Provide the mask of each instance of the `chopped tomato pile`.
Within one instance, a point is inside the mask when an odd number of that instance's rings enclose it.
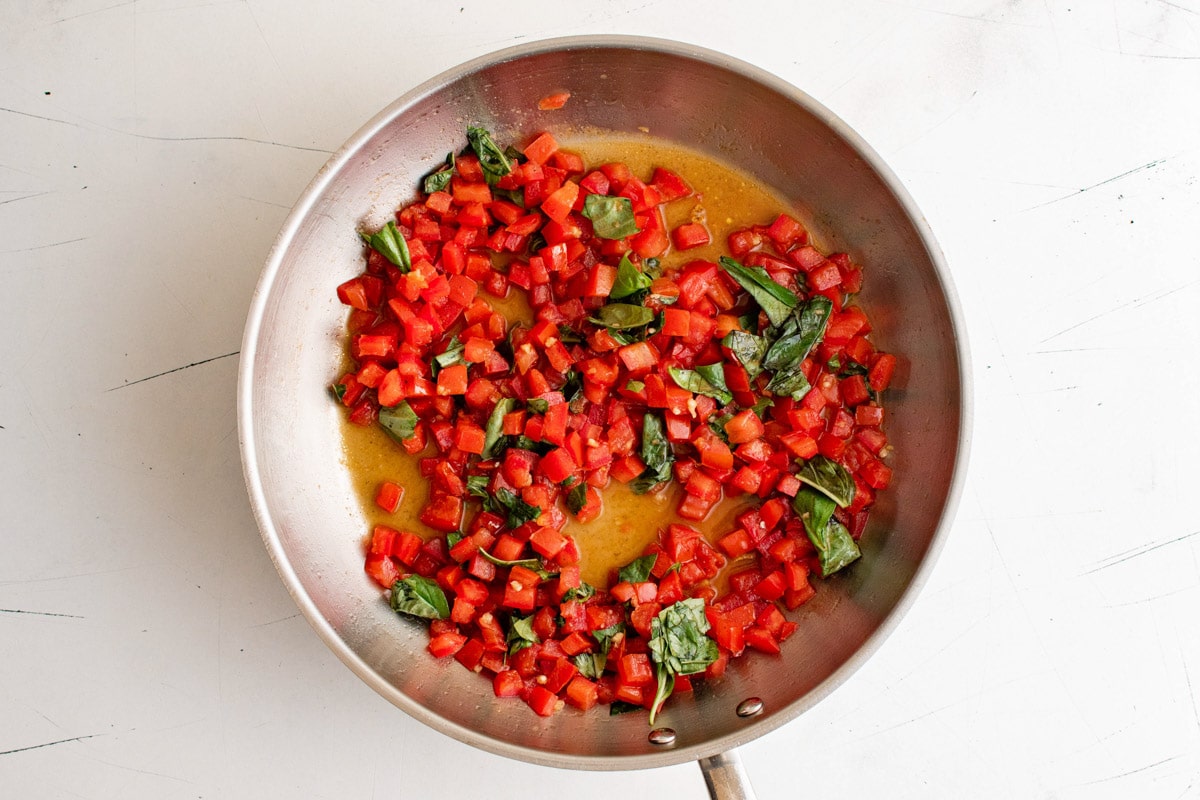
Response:
[[[879,394],[889,385],[897,359],[874,348],[868,316],[850,300],[862,286],[863,270],[844,254],[825,255],[809,243],[807,228],[787,214],[733,231],[720,261],[688,260],[684,253],[711,240],[704,222],[691,221],[668,230],[664,207],[694,195],[685,178],[660,166],[645,181],[620,162],[591,168],[544,132],[520,150],[499,148],[485,129],[468,128],[469,147],[423,181],[421,196],[366,240],[366,270],[336,289],[349,307],[349,352],[356,366],[333,389],[355,425],[381,425],[418,463],[431,488],[419,520],[442,535],[431,538],[381,525],[370,536],[365,566],[397,612],[429,619],[430,652],[490,678],[497,697],[519,697],[540,715],[607,704],[613,712],[649,708],[651,721],[669,695],[689,692],[693,680],[715,678],[748,649],[775,655],[797,626],[784,615],[814,596],[813,575],[827,576],[854,562],[874,497],[891,481]],[[585,522],[602,514],[602,490],[614,481],[639,494],[682,485],[677,516],[700,523],[724,497],[743,497],[736,527],[706,536],[699,528],[673,523],[606,587],[581,581],[579,546],[564,530],[570,516]],[[534,319],[512,324],[491,302],[516,288],[526,293]],[[404,488],[387,482],[378,488],[377,503],[391,513],[403,502]]]

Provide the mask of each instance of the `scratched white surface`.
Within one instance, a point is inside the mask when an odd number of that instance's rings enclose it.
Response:
[[[1200,313],[1200,3],[1195,0],[919,0],[819,2],[286,2],[282,0],[0,0],[0,673],[0,797],[111,798],[525,798],[557,794],[583,800],[635,789],[647,796],[701,798],[704,784],[694,765],[636,773],[572,773],[503,760],[430,732],[373,694],[329,653],[299,616],[265,555],[243,491],[234,412],[236,356],[251,290],[286,211],[331,151],[392,98],[457,62],[531,38],[607,31],[673,37],[721,50],[779,74],[814,95],[863,134],[908,185],[944,245],[965,310],[973,353],[977,421],[970,475],[956,524],[932,580],[904,622],[868,665],[813,711],[741,751],[760,797],[1019,798],[1200,798],[1200,517],[1194,508],[1200,482]]]

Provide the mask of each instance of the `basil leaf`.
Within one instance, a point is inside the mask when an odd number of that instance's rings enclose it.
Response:
[[[580,587],[570,589],[564,594],[563,601],[569,601],[573,600],[583,602],[589,599],[595,595],[596,588],[586,582],[581,581]]]
[[[614,299],[621,299],[650,287],[652,283],[652,279],[636,267],[629,258],[628,253],[623,254],[619,263],[613,287],[609,296]]]
[[[769,344],[768,339],[740,330],[732,330],[722,340],[722,345],[729,349],[746,370],[751,380],[763,371],[762,362],[768,350]]]
[[[800,401],[810,391],[811,386],[803,372],[801,362],[797,361],[774,373],[771,379],[765,388],[777,396],[789,396],[795,401]]]
[[[616,716],[624,714],[643,710],[643,706],[633,704],[625,701],[615,700],[609,706],[609,716]]]
[[[793,508],[803,524],[809,539],[820,552],[823,547],[825,531],[836,507],[836,503],[825,495],[809,487],[805,486],[799,490],[793,500]]]
[[[852,502],[856,491],[853,479],[845,468],[836,462],[818,454],[805,463],[797,475],[799,480],[827,496],[841,507],[846,507]]]
[[[572,662],[583,676],[592,680],[599,680],[603,673],[606,663],[606,655],[601,653],[580,653],[572,658]]]
[[[675,459],[669,443],[666,438],[665,425],[661,417],[651,412],[646,412],[643,421],[642,441],[640,455],[647,468],[640,476],[630,483],[631,489],[637,494],[644,494],[659,484],[672,478],[671,466]]]
[[[407,273],[411,268],[411,257],[404,237],[398,229],[394,220],[389,220],[383,228],[375,234],[369,235],[360,232],[360,235],[367,244],[381,254],[400,269],[402,273]]]
[[[336,398],[339,402],[343,402],[347,389],[346,385],[340,382],[332,385],[331,389]]]
[[[426,176],[423,182],[423,190],[425,194],[432,194],[439,191],[444,191],[449,185],[455,171],[452,169],[443,169]]]
[[[489,479],[486,475],[473,475],[466,478],[465,484],[469,495],[478,498],[483,501],[484,508],[488,510],[493,510],[495,506],[495,502],[487,490]]]
[[[523,190],[517,189],[504,189],[497,187],[492,187],[493,196],[506,200],[522,208],[525,208]]]
[[[638,380],[629,380],[624,388],[628,391],[635,393],[642,392],[645,388],[645,382]]]
[[[485,559],[498,566],[505,567],[514,567],[518,566],[542,573],[542,563],[540,558],[535,558],[511,560],[498,559],[484,549],[477,550]]]
[[[419,420],[417,415],[406,401],[401,401],[399,405],[392,407],[381,407],[378,414],[378,420],[381,426],[396,440],[401,442],[412,437],[415,433],[415,427]]]
[[[487,183],[492,184],[512,171],[512,165],[510,160],[494,141],[490,133],[484,128],[469,126],[467,130],[467,139],[472,149],[478,157]]]
[[[618,582],[640,583],[648,580],[657,558],[656,554],[641,556],[620,569],[618,575]]]
[[[826,546],[824,550],[817,548],[823,577],[831,575],[858,559],[861,555],[860,549],[846,528],[836,520],[831,520],[826,530]]]
[[[498,452],[498,446],[504,442],[503,427],[504,417],[516,409],[518,401],[514,398],[501,398],[497,402],[488,419],[485,429],[485,439],[484,448],[480,457],[484,460],[491,460]]]
[[[607,655],[610,651],[613,644],[618,636],[623,634],[626,626],[622,620],[607,628],[590,632],[601,648],[601,652]]]
[[[545,414],[549,408],[549,404],[547,400],[540,398],[534,398],[527,401],[526,406],[529,412],[534,413]]]
[[[514,614],[510,619],[510,623],[506,638],[509,647],[508,654],[512,655],[533,644],[540,642],[539,638],[532,628],[533,615],[522,617]]]
[[[734,414],[728,412],[720,415],[714,414],[709,419],[709,428],[728,444],[728,436],[725,427],[729,421],[733,418]]]
[[[719,362],[715,364],[698,366],[695,370],[680,369],[673,366],[669,367],[669,372],[671,376],[679,386],[695,393],[704,395],[714,398],[722,405],[726,405],[732,402],[733,398],[725,382],[722,366]]]
[[[772,325],[777,326],[782,325],[787,319],[791,312],[799,303],[797,296],[789,290],[775,282],[764,269],[747,267],[723,255],[719,260],[721,265],[755,300],[766,314]]]
[[[595,194],[588,194],[585,199],[582,215],[592,221],[594,235],[604,239],[620,239],[639,232],[629,198],[608,196]]]
[[[536,521],[541,515],[541,508],[527,503],[519,496],[507,489],[501,487],[496,495],[496,499],[508,511],[507,524],[509,528],[519,528],[523,523]]]
[[[704,600],[697,598],[689,598],[662,609],[651,622],[648,646],[651,659],[656,664],[657,690],[650,711],[650,724],[654,723],[655,717],[665,701],[673,691],[676,676],[701,673],[720,656],[717,643],[705,635],[710,627],[704,611]]]
[[[447,619],[450,615],[450,607],[445,594],[435,581],[416,574],[413,574],[394,583],[391,592],[390,605],[395,612],[428,619]]]
[[[435,379],[439,370],[458,364],[468,364],[464,356],[465,346],[456,335],[451,338],[444,351],[433,356],[431,360],[431,372]]]
[[[446,542],[448,547],[452,548],[464,538],[464,535],[462,531],[453,531],[446,534]]]
[[[580,399],[583,386],[582,375],[578,371],[571,369],[566,375],[566,381],[559,390],[563,395],[564,399],[569,403],[573,403],[578,397]]]
[[[572,513],[577,514],[587,505],[587,487],[585,483],[581,482],[572,487],[568,493],[566,499],[566,503],[569,509]]]
[[[622,330],[642,327],[653,321],[655,317],[654,311],[644,306],[620,303],[611,303],[603,306],[598,311],[599,317],[590,318],[590,322],[612,329]]]
[[[765,368],[773,371],[796,363],[806,358],[814,345],[823,337],[832,309],[832,303],[828,298],[819,295],[812,298],[789,317],[778,337],[768,350],[762,362]]]

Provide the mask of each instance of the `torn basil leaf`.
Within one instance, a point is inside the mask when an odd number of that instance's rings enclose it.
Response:
[[[721,265],[751,296],[760,306],[774,326],[782,325],[799,303],[798,297],[792,292],[774,281],[764,269],[756,267],[747,267],[723,255],[719,260]]]
[[[659,484],[671,479],[674,454],[666,437],[665,423],[656,413],[646,412],[643,421],[642,442],[640,455],[647,468],[639,477],[630,482],[630,488],[637,494],[644,494]]]
[[[580,586],[575,588],[569,589],[563,596],[563,601],[573,601],[583,602],[593,597],[596,591],[595,587],[585,581],[581,581]]]
[[[524,617],[514,614],[511,617],[506,639],[510,656],[533,644],[540,642],[540,639],[532,629],[533,615]]]
[[[485,510],[494,511],[496,507],[495,501],[488,491],[489,479],[486,475],[474,475],[467,477],[465,483],[469,496],[480,499]]]
[[[699,366],[694,370],[682,369],[672,366],[668,370],[671,376],[679,386],[694,393],[708,396],[717,400],[722,406],[731,403],[733,398],[725,383],[723,370],[721,364]]]
[[[450,340],[443,351],[433,356],[431,360],[431,372],[435,379],[439,370],[458,364],[468,364],[464,356],[465,346],[455,334]]]
[[[415,433],[415,429],[419,419],[417,415],[406,401],[402,401],[396,407],[381,407],[378,414],[379,424],[395,439],[401,442],[412,437]]]
[[[579,482],[572,487],[567,494],[566,499],[566,503],[569,510],[574,514],[579,514],[587,504],[587,487],[585,483]]]
[[[826,529],[827,542],[824,550],[819,550],[819,559],[823,578],[840,570],[860,557],[861,551],[847,529],[838,520],[831,520]]]
[[[536,521],[541,515],[541,509],[524,501],[520,496],[505,488],[500,488],[496,495],[496,499],[507,511],[507,525],[511,528],[519,528],[523,523]]]
[[[599,680],[603,673],[606,663],[607,658],[605,654],[601,653],[580,653],[572,658],[572,662],[578,670],[581,675],[591,680]]]
[[[618,575],[618,582],[640,583],[648,580],[657,558],[654,554],[641,556],[620,569]]]
[[[726,347],[742,365],[746,370],[751,380],[763,371],[763,361],[769,346],[768,339],[740,330],[732,330],[722,340],[722,345]]]
[[[795,401],[800,401],[810,391],[811,386],[804,373],[800,362],[795,362],[774,373],[765,388],[777,396],[789,396]]]
[[[413,574],[394,583],[391,592],[390,605],[395,612],[428,619],[447,619],[450,615],[450,607],[445,594],[435,581],[416,574]]]
[[[549,403],[546,399],[540,398],[534,398],[527,401],[526,404],[527,411],[531,413],[545,414],[549,408]]]
[[[518,402],[515,398],[500,398],[493,409],[487,421],[485,432],[485,441],[481,459],[489,460],[496,456],[501,448],[497,447],[505,442],[503,432],[503,422],[505,416],[515,410]]]
[[[371,247],[377,251],[400,269],[402,273],[407,273],[411,268],[411,259],[406,241],[396,225],[395,220],[390,220],[377,233],[369,235],[359,232],[362,239]]]
[[[426,176],[423,183],[423,192],[428,195],[440,191],[444,191],[448,188],[455,171],[451,168],[449,169],[443,169]]]
[[[336,398],[339,402],[343,402],[347,389],[345,384],[339,382],[332,385],[331,389]]]
[[[472,149],[478,157],[486,182],[492,184],[512,171],[512,163],[504,151],[500,149],[486,129],[469,125],[467,129],[467,139]]]
[[[582,215],[592,221],[594,234],[602,239],[620,239],[639,232],[632,208],[631,199],[624,197],[615,197],[596,194],[588,194],[585,200]]]
[[[652,283],[652,279],[633,264],[626,252],[621,258],[617,270],[614,284],[609,296],[613,299],[619,299],[627,297],[650,287]]]
[[[656,664],[657,690],[650,711],[649,724],[654,724],[657,713],[673,691],[676,676],[699,674],[720,657],[717,643],[705,635],[710,626],[704,611],[705,602],[698,598],[690,598],[676,603],[660,611],[651,622],[648,646],[651,660]]]
[[[591,634],[600,646],[602,653],[608,654],[618,635],[623,635],[625,629],[625,625],[623,621],[619,621],[608,628],[592,631]]]
[[[620,700],[614,700],[609,706],[609,716],[616,716],[643,710],[643,706],[634,704]]]
[[[832,303],[827,297],[817,295],[801,306],[790,316],[781,329],[778,336],[767,352],[762,363],[765,368],[774,371],[793,365],[806,358],[813,347],[823,337],[832,309]]]
[[[620,330],[636,329],[645,326],[654,320],[655,316],[654,311],[644,306],[621,303],[610,303],[601,307],[598,312],[598,317],[589,318],[591,322],[611,329]]]
[[[836,462],[824,456],[818,455],[805,462],[797,475],[799,480],[822,493],[842,507],[849,506],[855,495],[855,482],[846,469]]]
[[[793,508],[803,524],[809,538],[817,548],[821,550],[821,538],[833,515],[836,506],[835,502],[823,494],[805,485],[797,493],[793,500]]]

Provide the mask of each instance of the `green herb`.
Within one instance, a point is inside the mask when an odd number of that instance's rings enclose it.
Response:
[[[451,337],[445,349],[440,353],[434,355],[431,361],[431,372],[435,378],[440,370],[454,365],[468,363],[464,357],[465,346],[456,335]]]
[[[733,418],[734,414],[727,412],[722,414],[715,414],[709,417],[709,428],[723,440],[728,443],[728,435],[726,429],[727,423]]]
[[[818,454],[807,461],[801,468],[797,476],[799,480],[824,494],[840,506],[845,507],[851,504],[855,495],[855,485],[853,479],[844,467],[832,460]]]
[[[576,601],[583,602],[594,596],[596,591],[595,587],[585,582],[581,581],[580,586],[575,588],[569,589],[563,596],[564,601]]]
[[[367,244],[381,254],[400,269],[402,273],[407,273],[411,268],[411,259],[405,239],[398,229],[394,220],[389,220],[384,227],[374,234],[369,235],[360,232],[360,235]]]
[[[541,558],[535,558],[511,560],[505,560],[497,558],[482,548],[478,552],[487,560],[498,566],[505,567],[514,567],[518,566],[538,572],[540,574],[543,572]]]
[[[690,598],[676,603],[660,611],[651,622],[648,646],[651,659],[656,664],[657,690],[650,711],[649,721],[652,725],[663,704],[673,691],[676,676],[701,673],[719,657],[717,643],[705,635],[710,627],[704,611],[704,601],[698,598]]]
[[[761,268],[744,266],[730,258],[723,256],[719,258],[721,265],[755,300],[766,314],[772,325],[778,326],[784,323],[795,307],[799,304],[799,300],[794,293],[777,283]]]
[[[509,528],[517,528],[527,522],[536,521],[541,515],[541,509],[536,506],[526,503],[522,498],[506,488],[500,488],[496,495],[496,499],[508,511],[507,524]]]
[[[836,503],[825,495],[809,487],[805,486],[799,490],[793,500],[793,508],[803,524],[809,538],[820,552],[821,548],[820,540],[836,508]]]
[[[506,200],[524,209],[524,194],[522,189],[502,189],[493,185],[492,190],[493,196]]]
[[[581,343],[585,340],[580,334],[565,324],[558,325],[559,339],[565,344],[572,344]]]
[[[789,396],[795,401],[800,401],[810,391],[811,386],[802,369],[802,362],[797,361],[774,373],[765,388],[777,396]]]
[[[549,403],[547,400],[540,398],[534,398],[527,401],[526,406],[528,411],[531,413],[545,414],[549,408]]]
[[[647,581],[651,574],[652,569],[657,559],[656,555],[651,554],[637,558],[619,570],[618,577],[618,582],[638,583]]]
[[[600,646],[602,653],[608,654],[617,637],[623,635],[625,630],[625,625],[622,620],[607,628],[594,631],[590,633]]]
[[[337,400],[340,402],[344,401],[345,393],[346,395],[347,387],[342,383],[336,383],[331,386],[331,389]]]
[[[571,488],[566,497],[566,503],[570,511],[575,514],[579,514],[587,504],[587,486],[582,481]]]
[[[453,152],[447,154],[445,161],[445,167],[425,177],[423,184],[423,190],[425,194],[432,194],[437,191],[444,191],[449,184],[454,173],[455,161],[455,156]]]
[[[619,700],[614,700],[609,706],[609,716],[616,716],[624,714],[643,710],[642,706]]]
[[[797,363],[807,357],[813,346],[822,338],[832,310],[832,303],[827,297],[817,295],[800,307],[785,321],[776,339],[767,352],[763,360],[763,366],[767,369],[774,371]]]
[[[694,393],[708,396],[717,400],[722,406],[731,403],[733,398],[725,382],[723,370],[720,363],[699,366],[694,370],[682,369],[672,366],[668,368],[671,376],[679,386]]]
[[[770,398],[762,397],[750,408],[760,419],[765,421],[767,412],[774,404],[774,401]]]
[[[623,254],[619,263],[613,287],[610,293],[611,299],[619,299],[627,297],[635,293],[649,288],[652,283],[652,279],[636,267],[629,258],[628,253]]]
[[[401,401],[399,405],[392,407],[381,407],[378,414],[379,424],[395,439],[401,442],[412,437],[415,433],[415,429],[419,419],[417,415],[406,401]]]
[[[644,494],[659,484],[671,479],[672,473],[671,467],[675,459],[669,443],[666,438],[665,424],[660,416],[648,411],[643,420],[642,442],[640,455],[647,468],[640,476],[630,483],[631,489],[637,494]]]
[[[644,382],[637,380],[631,380],[626,383],[625,389],[630,392],[637,393],[642,392],[645,388]]]
[[[739,330],[732,330],[722,340],[722,345],[729,349],[746,370],[751,380],[763,371],[762,363],[769,346],[769,341],[765,338]]]
[[[468,493],[471,496],[480,499],[485,510],[492,511],[496,510],[496,503],[488,491],[489,478],[485,475],[476,475],[467,477],[465,482]]]
[[[492,184],[512,171],[512,165],[510,160],[494,141],[490,133],[485,129],[469,125],[467,129],[467,139],[478,158],[487,183]]]
[[[516,409],[518,402],[515,398],[500,398],[494,407],[486,423],[484,448],[480,458],[484,460],[489,460],[496,456],[500,450],[498,446],[504,443],[503,426],[504,417]]]
[[[623,330],[643,327],[653,321],[655,317],[654,311],[644,306],[621,303],[610,303],[601,307],[598,312],[599,316],[590,318],[590,322],[612,329]]]
[[[529,252],[532,253],[539,251],[547,246],[546,240],[543,234],[539,231],[529,235],[527,247]]]
[[[560,390],[565,400],[569,403],[571,403],[581,396],[583,385],[582,376],[578,371],[571,369],[566,374],[566,380]]]
[[[505,147],[504,153],[513,163],[520,163],[527,160],[523,152],[518,149],[513,145],[510,144]]]
[[[452,548],[458,543],[463,540],[464,536],[463,532],[455,530],[446,534],[446,542],[448,547]]]
[[[508,654],[512,655],[529,646],[537,643],[541,640],[532,629],[533,615],[522,617],[513,613],[510,619],[510,623],[506,639],[509,647]]]
[[[508,437],[509,447],[530,451],[543,456],[556,446],[547,442],[535,441],[531,439],[523,434]]]
[[[835,353],[827,362],[827,367],[831,370],[836,371],[841,368],[841,363],[839,357]]]
[[[413,574],[396,582],[392,587],[390,602],[392,609],[397,612],[428,619],[447,619],[450,614],[450,607],[445,594],[435,581],[417,574]]]
[[[603,673],[607,659],[605,654],[601,653],[580,653],[572,658],[572,662],[583,676],[592,680],[599,680]]]
[[[869,370],[866,366],[850,360],[848,360],[841,367],[839,374],[844,377],[855,375],[869,375]]]
[[[610,239],[620,239],[639,232],[634,216],[631,200],[625,197],[616,197],[594,194],[588,194],[585,200],[582,215],[592,221],[594,234],[599,238]]]
[[[835,519],[831,519],[817,538],[809,537],[818,551],[819,561],[823,577],[828,577],[858,559],[862,555],[857,544],[843,525]]]

